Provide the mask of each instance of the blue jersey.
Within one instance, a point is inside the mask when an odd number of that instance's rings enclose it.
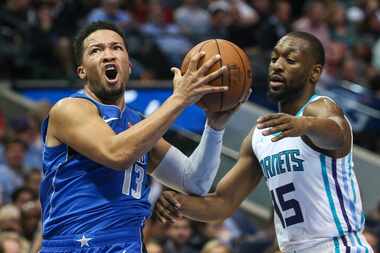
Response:
[[[123,171],[119,171],[109,168],[87,158],[74,150],[64,143],[50,148],[44,142],[43,159],[43,176],[40,191],[40,197],[42,208],[43,239],[51,239],[57,236],[65,236],[87,234],[102,234],[125,229],[129,227],[142,228],[145,219],[151,214],[148,198],[150,180],[147,174],[148,154],[145,154],[129,168]],[[115,133],[119,133],[125,130],[130,126],[142,120],[141,115],[125,106],[123,112],[116,106],[99,103],[87,95],[81,90],[70,97],[86,99],[97,107],[100,117],[112,128]],[[42,136],[45,141],[48,124],[48,118],[42,124]]]

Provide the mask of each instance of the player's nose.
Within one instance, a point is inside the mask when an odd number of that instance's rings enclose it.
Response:
[[[275,71],[279,71],[283,70],[283,62],[281,58],[277,59],[274,63],[273,61],[270,66],[271,66],[271,68]]]
[[[107,62],[115,60],[116,57],[112,49],[108,48],[107,47],[104,51],[103,57],[103,61]]]

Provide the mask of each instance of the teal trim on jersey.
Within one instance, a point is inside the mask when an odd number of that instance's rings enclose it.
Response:
[[[329,203],[330,207],[333,217],[335,223],[338,231],[339,235],[342,236],[344,235],[341,223],[340,222],[337,213],[334,203],[332,194],[330,188],[327,171],[326,166],[326,156],[322,154],[320,154],[320,158],[322,173],[325,191],[328,198]]]
[[[361,247],[365,248],[365,253],[369,253],[368,247],[364,246],[361,240],[360,241],[360,236],[359,238],[358,233],[354,233],[354,235],[358,242],[360,246],[363,246]]]
[[[340,248],[338,238],[334,237],[333,242],[334,240],[335,252],[336,253],[340,253]]]
[[[348,245],[352,244],[350,245],[354,247],[356,246],[355,240],[352,234],[354,233],[348,233],[348,238],[350,239],[351,243]]]
[[[301,117],[305,108],[310,102],[315,101],[313,100],[319,97],[319,96],[315,94],[313,94],[308,100],[300,109],[296,114],[295,116],[297,117]]]
[[[353,217],[354,221],[356,224],[356,230],[360,230],[360,223],[357,218],[358,215],[360,215],[360,214],[356,214],[355,208],[357,201],[356,191],[354,182],[352,172],[352,153],[350,153],[349,156],[349,175],[352,191],[353,196],[354,210]]]

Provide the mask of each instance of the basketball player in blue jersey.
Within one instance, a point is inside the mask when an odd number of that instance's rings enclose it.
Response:
[[[140,253],[145,251],[142,243],[141,232],[144,222],[150,215],[150,205],[148,201],[149,187],[149,174],[176,190],[193,194],[204,195],[209,191],[219,165],[223,131],[224,126],[233,111],[207,114],[207,123],[200,142],[190,158],[165,141],[162,136],[180,113],[188,106],[196,102],[205,94],[227,91],[227,87],[215,87],[208,85],[209,81],[218,77],[225,71],[224,66],[207,75],[208,71],[220,58],[219,54],[201,65],[199,61],[205,53],[201,52],[192,57],[188,71],[182,75],[179,69],[173,68],[173,93],[160,108],[145,119],[125,105],[124,94],[131,69],[124,35],[116,26],[102,22],[98,22],[89,25],[79,32],[74,45],[78,64],[77,71],[80,78],[85,81],[84,89],[60,101],[53,106],[42,126],[42,134],[44,143],[43,158],[43,176],[40,193],[43,214],[42,223],[42,233],[43,237],[41,253],[58,252],[111,253]]]
[[[349,123],[342,111],[330,98],[315,95],[315,87],[320,77],[324,63],[324,50],[319,40],[310,34],[301,32],[292,32],[281,38],[273,50],[269,67],[269,96],[279,103],[279,113],[265,115],[259,118],[256,125],[242,143],[239,158],[235,165],[218,184],[215,192],[203,197],[192,197],[169,191],[163,193],[157,205],[157,212],[163,221],[172,221],[175,216],[182,215],[202,221],[222,220],[233,214],[243,201],[257,186],[263,176],[271,196],[275,214],[274,220],[278,244],[283,253],[339,253],[374,252],[363,237],[364,219],[358,184],[353,170],[352,153],[352,131]]]

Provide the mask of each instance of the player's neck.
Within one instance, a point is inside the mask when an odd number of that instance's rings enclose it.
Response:
[[[282,101],[278,103],[278,108],[279,112],[283,112],[289,114],[294,115],[305,105],[312,95],[314,95],[315,91],[313,90],[304,90],[306,91],[296,97],[292,97],[292,98],[285,101]]]
[[[122,111],[124,108],[125,104],[124,100],[124,96],[121,96],[115,99],[105,100],[107,99],[102,99],[97,96],[96,95],[88,86],[89,85],[85,85],[84,89],[87,95],[88,95],[97,101],[103,104],[110,105],[114,105],[118,107]]]

